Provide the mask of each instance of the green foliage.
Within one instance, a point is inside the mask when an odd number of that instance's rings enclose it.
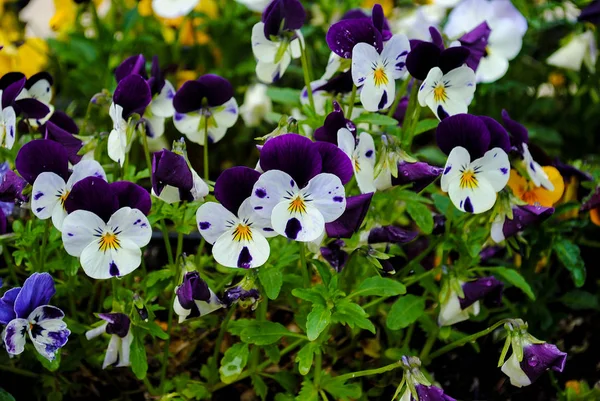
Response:
[[[392,330],[398,330],[407,327],[417,321],[425,312],[425,299],[409,294],[398,299],[392,306],[387,318],[387,327]]]

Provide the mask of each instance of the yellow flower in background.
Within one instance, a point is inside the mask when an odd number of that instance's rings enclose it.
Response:
[[[146,16],[144,17],[150,16],[153,14],[152,5],[152,0],[140,0],[138,4],[138,13],[142,16]]]
[[[205,19],[200,17],[194,18],[190,18],[184,16],[175,18],[158,18],[167,27],[163,30],[163,34],[167,43],[173,43],[179,36],[179,44],[186,46],[191,46],[195,44],[202,45],[206,44],[210,41],[210,37],[204,32],[200,30],[200,26],[204,23]],[[205,14],[208,18],[213,19],[218,18],[218,3],[214,0],[201,0],[193,10]]]
[[[361,4],[361,8],[370,9],[376,4],[380,4],[381,5],[383,10],[386,17],[388,17],[392,14],[394,6],[394,1],[392,0],[364,0]]]
[[[509,178],[508,185],[517,197],[531,205],[538,204],[545,207],[551,207],[562,198],[564,190],[564,182],[562,177],[557,169],[551,166],[544,166],[543,169],[550,181],[554,186],[554,190],[551,191],[543,187],[538,187],[530,181],[521,176],[516,170],[512,170]]]
[[[0,76],[12,71],[18,71],[30,76],[38,72],[43,71],[47,61],[48,47],[45,41],[39,38],[23,38],[16,15],[12,13],[2,13],[0,16],[0,44],[3,48],[0,51]]]
[[[51,28],[54,32],[61,33],[65,32],[73,26],[76,20],[77,12],[77,4],[72,0],[54,0],[55,13],[50,20],[49,24]]]

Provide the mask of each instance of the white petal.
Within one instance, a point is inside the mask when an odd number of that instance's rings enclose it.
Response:
[[[208,302],[196,300],[194,301],[198,309],[200,316],[204,316],[217,310],[223,308],[223,304],[213,291],[209,289],[211,295]]]
[[[507,155],[503,149],[499,148],[493,148],[485,153],[483,157],[472,162],[472,165],[481,166],[481,171],[478,175],[478,179],[480,176],[486,179],[495,191],[498,192],[504,188],[508,182],[510,174],[510,162]]]
[[[310,180],[305,188],[301,192],[304,196],[307,205],[314,207],[319,211],[323,218],[325,223],[332,222],[342,215],[346,208],[345,189],[340,179],[336,175],[328,173],[321,173]]]
[[[236,216],[220,204],[213,202],[206,202],[199,207],[196,214],[196,220],[200,234],[210,244],[214,244],[216,240],[238,220]]]
[[[367,80],[372,79],[373,73],[373,63],[380,61],[380,55],[374,47],[366,43],[357,43],[352,50],[352,66],[351,71],[354,84],[359,87],[366,83]]]
[[[532,181],[537,187],[542,186],[550,191],[554,191],[554,185],[549,179],[546,173],[543,169],[533,158],[530,152],[526,143],[522,144],[523,149],[523,153],[524,161],[526,165],[526,169],[528,174]]]
[[[99,326],[90,330],[88,330],[85,334],[87,340],[90,340],[95,338],[105,333],[108,322],[104,322]]]
[[[157,195],[153,189],[151,190],[151,194],[156,197],[160,199],[164,202],[171,204],[180,202],[181,201],[179,189],[175,187],[169,185],[165,185],[160,194],[161,195]]]
[[[531,381],[522,369],[515,353],[513,352],[510,358],[506,360],[500,370],[507,375],[510,379],[511,384],[516,387],[521,387],[530,385]]]
[[[191,309],[186,309],[182,307],[179,301],[177,296],[175,296],[174,299],[173,308],[174,312],[178,315],[178,322],[181,323],[185,321],[187,317],[191,314]]]
[[[91,243],[81,252],[80,263],[85,273],[90,277],[96,279],[108,279],[119,275],[117,274],[114,275],[110,274],[113,263],[113,257],[110,251],[105,252],[99,250],[99,242],[98,240]],[[112,271],[116,272],[113,267]],[[63,236],[65,232],[63,229]]]
[[[435,108],[431,108],[437,115],[437,106],[441,104],[444,110],[448,115],[452,115],[466,113],[473,98],[476,86],[475,75],[474,71],[470,68],[466,66],[461,66],[451,71],[444,75],[443,80],[448,83],[445,90],[447,95],[447,100],[439,103],[435,102]]]
[[[444,75],[442,71],[439,67],[433,67],[429,72],[426,78],[420,86],[418,94],[418,98],[419,104],[423,107],[427,106],[432,100],[434,96],[434,90],[440,81],[441,82]]]
[[[389,99],[388,95],[386,91],[386,87],[382,86],[378,86],[375,84],[373,76],[367,78],[364,84],[361,88],[360,94],[360,98],[361,102],[365,109],[365,110],[374,112],[380,110],[384,109],[389,106]],[[385,96],[385,99],[382,98]]]
[[[111,337],[105,356],[105,358],[103,362],[102,369],[107,369],[105,368],[117,362],[120,348],[121,344],[121,339],[118,335],[114,334]]]
[[[150,138],[154,139],[159,138],[164,134],[165,126],[165,118],[149,113],[145,113],[144,117],[146,121],[146,130],[145,134]]]
[[[107,145],[108,155],[113,161],[118,162],[122,167],[124,163],[127,144],[127,139],[125,131],[121,130],[116,130],[114,129],[110,132]]]
[[[375,179],[374,183],[377,191],[383,191],[387,189],[392,187],[392,177],[391,172],[388,167],[384,167],[384,168]]]
[[[438,326],[449,326],[469,319],[469,313],[465,310],[461,309],[459,300],[457,295],[453,292],[447,301],[443,303],[441,303],[439,316],[438,317]]]
[[[65,249],[69,255],[79,257],[87,246],[97,240],[97,236],[99,232],[103,232],[106,226],[105,222],[95,214],[91,212],[83,210],[77,210],[68,215],[63,222],[62,231],[62,238]]]
[[[117,236],[120,241],[124,239],[129,240],[140,248],[147,245],[151,239],[152,231],[151,226],[147,218],[140,210],[127,207],[123,207],[115,212],[110,218],[107,225]]]
[[[341,62],[342,58],[336,54],[332,52],[331,52],[325,72],[321,78],[321,79],[325,80],[329,80],[331,78],[337,73],[341,66]]]
[[[66,344],[70,332],[67,328],[66,323],[62,320],[64,313],[59,309],[49,305],[37,307],[29,316],[28,319],[30,323],[29,335],[37,351],[43,356],[50,361],[54,360],[57,350]],[[48,318],[48,312],[58,318]],[[36,326],[36,330],[32,330],[32,325]]]
[[[278,80],[283,76],[289,65],[291,61],[291,58],[288,52],[284,53],[284,54],[279,62],[269,61],[257,61],[256,72],[259,81],[267,84],[272,83]]]
[[[302,242],[308,242],[313,241],[321,236],[325,229],[325,221],[320,211],[315,207],[310,204],[305,204],[305,208],[302,213],[294,212],[289,210],[290,206],[290,201],[285,201],[276,205],[273,209],[271,219],[272,225],[276,232],[290,239]]]
[[[154,116],[161,117],[165,118],[172,117],[175,111],[173,105],[173,99],[175,94],[175,90],[172,84],[167,80],[165,80],[165,84],[161,90],[161,92],[154,96],[149,106],[151,111]]]
[[[238,216],[240,220],[245,220],[251,225],[254,230],[259,232],[266,238],[272,237],[278,235],[271,226],[271,221],[270,217],[265,217],[260,215],[255,212],[253,205],[250,197],[243,201],[238,210]]]
[[[259,216],[270,218],[274,207],[286,197],[289,198],[299,192],[298,186],[291,176],[284,172],[277,170],[270,170],[261,175],[258,180],[254,185],[251,197],[252,206]]]
[[[509,60],[498,54],[492,53],[482,58],[476,72],[476,82],[491,83],[496,81],[504,76],[508,70],[509,66]]]
[[[222,234],[213,245],[212,252],[215,259],[218,263],[226,267],[253,268],[261,266],[268,260],[270,249],[268,242],[260,232],[252,228],[248,228],[248,235],[250,239],[243,239],[236,234],[237,223],[233,228]]]
[[[154,12],[159,16],[165,18],[174,18],[184,16],[190,13],[199,2],[201,0],[152,0],[152,7]]]
[[[12,149],[15,141],[16,131],[16,115],[13,107],[8,106],[2,110],[2,116],[4,127],[0,128],[4,131],[5,137],[5,141],[4,146],[8,149]]]
[[[371,135],[366,132],[362,132],[360,135],[359,140],[355,154],[354,168],[357,181],[361,193],[366,193],[375,192],[376,189],[374,181],[374,170],[376,158],[375,157],[375,146]]]
[[[107,179],[104,170],[101,165],[97,161],[93,160],[82,160],[74,166],[72,173],[67,182],[66,187],[69,192],[72,189],[73,185],[84,178],[89,177],[94,177],[101,178],[106,181]]]
[[[470,157],[469,152],[464,148],[459,146],[452,149],[449,155],[441,179],[441,188],[443,192],[448,192],[449,184],[453,181],[460,178],[460,169],[470,165]]]
[[[133,341],[134,337],[130,329],[126,336],[121,339],[121,343],[119,353],[119,361],[116,367],[123,367],[130,366],[130,348]]]
[[[505,237],[503,232],[503,228],[506,216],[502,214],[498,214],[494,220],[491,226],[491,232],[490,232],[492,240],[497,243],[500,243],[505,240]]]
[[[17,318],[10,321],[5,328],[3,332],[3,339],[7,352],[12,355],[16,355],[21,354],[24,350],[25,345],[26,341],[26,336],[25,334],[29,326],[29,322],[24,319]]]
[[[41,102],[47,105],[51,102],[53,93],[51,84],[47,79],[43,79],[38,81],[34,84],[27,90],[29,97],[36,99]]]
[[[204,142],[204,128],[201,129],[200,125],[202,117],[200,113],[194,112],[184,114],[176,113],[174,115],[173,122],[176,129],[181,133],[187,135],[189,139],[197,143],[200,141]]]
[[[459,210],[477,214],[485,212],[492,208],[494,205],[497,197],[496,192],[489,182],[483,178],[477,181],[476,187],[472,188],[468,187],[461,188],[460,176],[449,183],[448,193],[450,198],[453,203]]]
[[[221,106],[211,109],[212,115],[216,122],[217,128],[229,128],[233,126],[236,122],[239,116],[239,112],[238,105],[236,99],[232,97],[232,98],[225,103]],[[213,138],[213,142],[219,141]]]
[[[87,275],[96,279],[107,279],[113,277],[122,277],[132,272],[138,268],[141,263],[141,248],[129,239],[119,237],[119,244],[116,249],[100,250],[100,241],[93,242],[83,250],[80,260],[82,267]]]
[[[514,59],[518,54],[522,47],[522,42],[523,34],[517,29],[515,29],[515,24],[511,21],[507,19],[500,19],[492,24],[490,36],[488,40],[489,54],[497,54],[501,57],[510,60]]]
[[[381,59],[387,62],[386,72],[390,80],[396,80],[401,78],[406,75],[407,71],[405,63],[408,54],[410,50],[410,46],[408,38],[403,34],[396,34],[387,42],[385,44],[381,55]]]
[[[252,46],[252,50],[254,55],[256,59],[260,61],[269,63],[273,63],[278,50],[280,44],[277,42],[273,42],[266,38],[264,34],[264,22],[257,22],[253,27],[251,36]]]
[[[207,184],[200,177],[194,169],[191,169],[192,174],[193,178],[193,187],[191,190],[192,198],[196,201],[198,200],[203,201],[205,197],[209,194],[209,188]]]
[[[67,213],[63,206],[59,203],[54,206],[52,214],[52,222],[54,226],[57,230],[62,231],[62,228],[64,221],[68,214]]]
[[[54,211],[55,206],[59,205],[60,209],[62,209],[61,198],[65,193],[66,189],[66,185],[64,180],[56,174],[51,172],[42,172],[36,179],[32,187],[31,206],[32,211],[39,219],[47,219],[51,217]]]
[[[349,158],[353,158],[355,148],[356,146],[356,142],[355,138],[350,131],[346,128],[339,128],[337,135],[337,140],[338,146]]]
[[[301,31],[296,29],[295,33],[296,37],[295,38],[291,40],[288,51],[289,52],[292,59],[297,59],[301,57],[301,48],[305,46],[305,43],[304,38]]]

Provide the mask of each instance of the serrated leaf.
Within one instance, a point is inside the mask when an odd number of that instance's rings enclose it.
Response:
[[[586,271],[585,264],[581,256],[579,247],[572,242],[566,239],[560,239],[554,243],[554,249],[558,257],[564,266],[570,271],[572,279],[576,287],[581,287],[584,285],[586,278]]]
[[[503,268],[505,267],[500,267],[493,270],[493,272],[500,274],[506,281],[518,288],[522,290],[531,300],[535,300],[536,298],[530,286],[520,273],[513,269]]]
[[[415,202],[407,202],[407,212],[419,227],[425,234],[431,234],[434,226],[434,222],[433,217],[431,212],[427,206],[421,203]]]
[[[130,349],[130,357],[131,367],[133,372],[137,378],[141,380],[145,378],[147,373],[148,367],[147,357],[146,352],[144,341],[144,336],[142,331],[138,329],[134,331],[133,335],[134,337]]]
[[[296,401],[318,401],[319,397],[318,396],[318,390],[310,380],[304,380],[302,384],[302,388],[296,397]]]
[[[258,375],[254,374],[255,375],[251,375],[251,380],[253,388],[258,396],[264,401],[265,400],[268,393],[268,388],[266,384],[262,378]]]
[[[307,321],[306,325],[307,329],[307,336],[310,341],[314,341],[327,327],[331,321],[331,310],[325,306],[317,304],[314,304],[312,310],[307,317]]]
[[[278,298],[283,282],[283,276],[281,270],[271,267],[264,266],[259,268],[258,275],[261,283],[264,289],[266,294],[269,299],[274,300]]]
[[[4,390],[5,389],[0,388],[0,401],[15,401],[15,398],[10,394]]]
[[[259,345],[266,345],[274,343],[289,332],[284,326],[278,323],[266,321],[260,321],[242,330],[240,337],[244,342]]]
[[[395,296],[407,293],[406,292],[406,287],[401,283],[395,280],[378,276],[374,276],[366,279],[359,286],[350,296],[367,296],[371,295],[386,296]]]
[[[248,361],[249,353],[249,349],[248,344],[242,343],[236,343],[227,350],[222,358],[219,370],[221,381],[227,384],[234,382],[237,377],[241,374]]]
[[[322,295],[313,288],[311,289],[295,288],[297,289],[292,290],[292,295],[303,300],[310,302],[314,304],[319,304],[324,306],[326,302]]]
[[[394,126],[398,124],[398,121],[395,119],[386,115],[379,114],[373,113],[363,113],[352,121],[356,124],[364,123],[369,124],[387,126]]]
[[[329,393],[334,396],[335,400],[342,400],[359,399],[362,395],[362,390],[360,385],[355,383],[350,385],[343,380],[341,380],[327,376],[322,380],[322,387]]]
[[[414,322],[425,313],[425,299],[421,297],[409,294],[400,298],[393,304],[387,317],[387,327],[392,330],[398,330],[407,327]]]
[[[426,119],[419,121],[416,125],[414,132],[414,136],[416,136],[436,128],[439,124],[439,120],[435,119]]]
[[[318,346],[314,342],[309,342],[303,346],[297,354],[295,360],[298,364],[299,371],[302,376],[308,374],[312,366],[315,352],[318,350]]]

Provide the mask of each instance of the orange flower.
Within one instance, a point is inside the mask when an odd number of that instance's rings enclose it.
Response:
[[[593,223],[598,226],[600,226],[600,208],[596,208],[591,210],[590,211],[590,218]]]
[[[549,179],[554,186],[554,190],[550,191],[543,187],[537,187],[531,182],[522,177],[515,169],[511,170],[510,179],[509,177],[508,185],[516,196],[531,205],[538,204],[545,207],[552,207],[555,203],[559,201],[563,194],[564,190],[564,182],[562,177],[556,168],[549,166],[545,166],[542,170],[547,174]]]

